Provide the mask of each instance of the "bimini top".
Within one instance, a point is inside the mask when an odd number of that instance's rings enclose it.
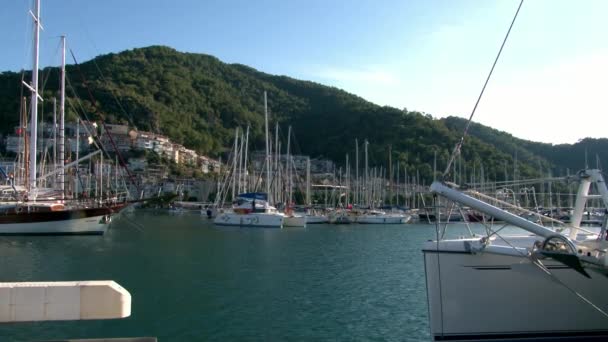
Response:
[[[259,192],[252,192],[250,193],[243,193],[238,195],[237,197],[241,199],[252,200],[257,200],[268,201],[268,195],[267,193]]]

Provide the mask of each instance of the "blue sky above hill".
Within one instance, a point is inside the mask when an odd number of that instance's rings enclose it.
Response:
[[[422,111],[437,117],[452,115],[468,117],[519,2],[515,0],[486,1],[476,0],[435,0],[429,1],[373,0],[215,1],[106,0],[102,1],[42,0],[42,17],[44,27],[40,59],[43,65],[60,64],[59,36],[66,33],[69,45],[81,62],[102,54],[151,45],[166,45],[181,51],[211,54],[228,63],[241,63],[268,73],[286,75],[342,88],[377,104]],[[602,97],[608,77],[608,49],[606,45],[608,2],[599,0],[528,0],[523,6],[492,80],[475,116],[476,121],[530,140],[557,143],[572,143],[584,137],[607,137],[602,122],[608,107]],[[14,0],[4,4],[0,17],[1,44],[0,69],[13,71],[31,68],[31,0]]]

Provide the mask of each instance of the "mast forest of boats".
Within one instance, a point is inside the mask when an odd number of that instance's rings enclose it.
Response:
[[[31,83],[21,82],[31,93],[29,108],[30,116],[28,124],[25,97],[21,103],[21,122],[16,133],[21,137],[18,156],[12,170],[0,169],[5,182],[1,189],[0,210],[0,234],[20,235],[25,234],[103,234],[107,229],[113,216],[126,207],[129,191],[124,179],[125,173],[129,174],[128,168],[118,168],[118,161],[123,159],[118,152],[113,163],[111,157],[101,149],[82,157],[79,157],[80,127],[84,128],[89,142],[100,148],[94,139],[97,135],[79,118],[76,123],[76,144],[75,155],[69,163],[66,152],[65,121],[65,96],[66,74],[65,70],[66,36],[61,36],[62,56],[60,78],[59,124],[57,124],[56,102],[53,98],[54,114],[52,146],[45,146],[43,154],[39,149],[38,111],[40,102],[45,101],[39,93],[39,63],[40,1],[36,0],[34,9],[31,13],[34,25],[33,56]],[[49,158],[48,148],[53,150],[53,157]],[[80,167],[83,162],[86,166],[86,173]],[[93,123],[93,130],[98,127]]]

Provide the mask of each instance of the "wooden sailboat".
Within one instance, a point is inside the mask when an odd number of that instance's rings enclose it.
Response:
[[[93,201],[76,203],[68,200],[64,197],[65,191],[65,156],[64,149],[60,148],[62,164],[59,168],[61,190],[54,193],[60,193],[59,197],[49,197],[46,190],[38,186],[37,167],[37,135],[38,101],[41,97],[38,91],[38,67],[39,61],[40,3],[36,1],[33,17],[34,21],[34,46],[32,76],[31,85],[23,83],[31,92],[29,144],[26,187],[22,193],[17,192],[17,188],[13,186],[15,200],[4,204],[0,206],[0,234],[20,235],[27,234],[42,234],[46,235],[63,234],[103,234],[107,229],[113,215],[125,207],[127,203],[116,203],[109,205],[104,205],[99,202]],[[65,108],[65,37],[61,37],[63,49],[61,75],[61,129],[63,127]],[[62,129],[59,139],[64,138]],[[63,147],[63,142],[59,145]]]

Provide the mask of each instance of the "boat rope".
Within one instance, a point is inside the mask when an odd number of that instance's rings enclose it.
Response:
[[[442,175],[441,179],[445,180],[450,172],[451,166],[455,159],[460,153],[461,148],[464,143],[464,140],[467,134],[474,115],[480,101],[488,84],[495,67],[497,63],[511,31],[520,10],[523,4],[524,0],[521,0],[519,5],[503,41],[496,57],[488,75],[471,113],[459,142],[456,145],[452,153],[448,162],[445,170]]]
[[[110,134],[102,115],[101,111],[97,109],[96,103],[97,103],[93,95],[86,79],[80,67],[80,64],[78,63],[72,50],[70,48],[70,53],[74,61],[76,67],[79,72],[83,82],[83,85],[86,89],[89,96],[91,102],[91,106],[95,109],[102,119],[101,123],[108,138],[118,157],[120,163],[123,168],[126,172],[131,182],[136,188],[139,193],[141,189],[135,177],[129,169],[122,155],[118,149],[111,134]],[[103,146],[101,146],[103,151]]]
[[[439,285],[439,299],[440,297],[439,304],[440,305],[441,329],[440,329],[442,336],[444,331],[444,326],[443,321],[444,323],[443,300],[442,288],[441,269],[441,265],[440,261],[441,253],[439,253],[440,248],[439,244],[440,240],[440,212],[439,207],[436,202],[437,198],[437,195],[433,195],[433,203],[436,208],[436,217],[435,221],[436,235],[436,246],[437,266]],[[427,213],[427,219],[428,217],[428,211]]]
[[[489,204],[493,202],[495,206],[499,204],[503,207],[511,209],[517,211],[518,214],[525,214],[537,216],[544,221],[554,223],[564,227],[569,227],[566,223],[560,220],[556,219],[546,216],[542,215],[537,212],[529,210],[520,206],[509,203],[476,191],[468,190],[467,194],[471,196],[481,200]],[[590,230],[586,229],[582,227],[578,227],[578,229],[586,233],[595,235],[596,233]]]
[[[141,233],[145,233],[144,228],[142,225],[127,217],[127,215],[121,214],[120,217],[121,219],[125,219],[127,222],[128,223],[132,225],[135,229]]]
[[[542,263],[539,259],[534,257],[531,253],[523,253],[520,248],[516,247],[498,233],[504,226],[498,230],[492,232],[493,235],[495,235],[508,245],[515,251],[519,254],[524,258],[530,260],[533,265],[537,266],[540,270],[544,272],[550,277],[557,283],[561,285],[578,298],[590,306],[597,311],[603,316],[608,319],[608,313],[607,313],[584,296],[575,290],[570,287],[561,280]]]

